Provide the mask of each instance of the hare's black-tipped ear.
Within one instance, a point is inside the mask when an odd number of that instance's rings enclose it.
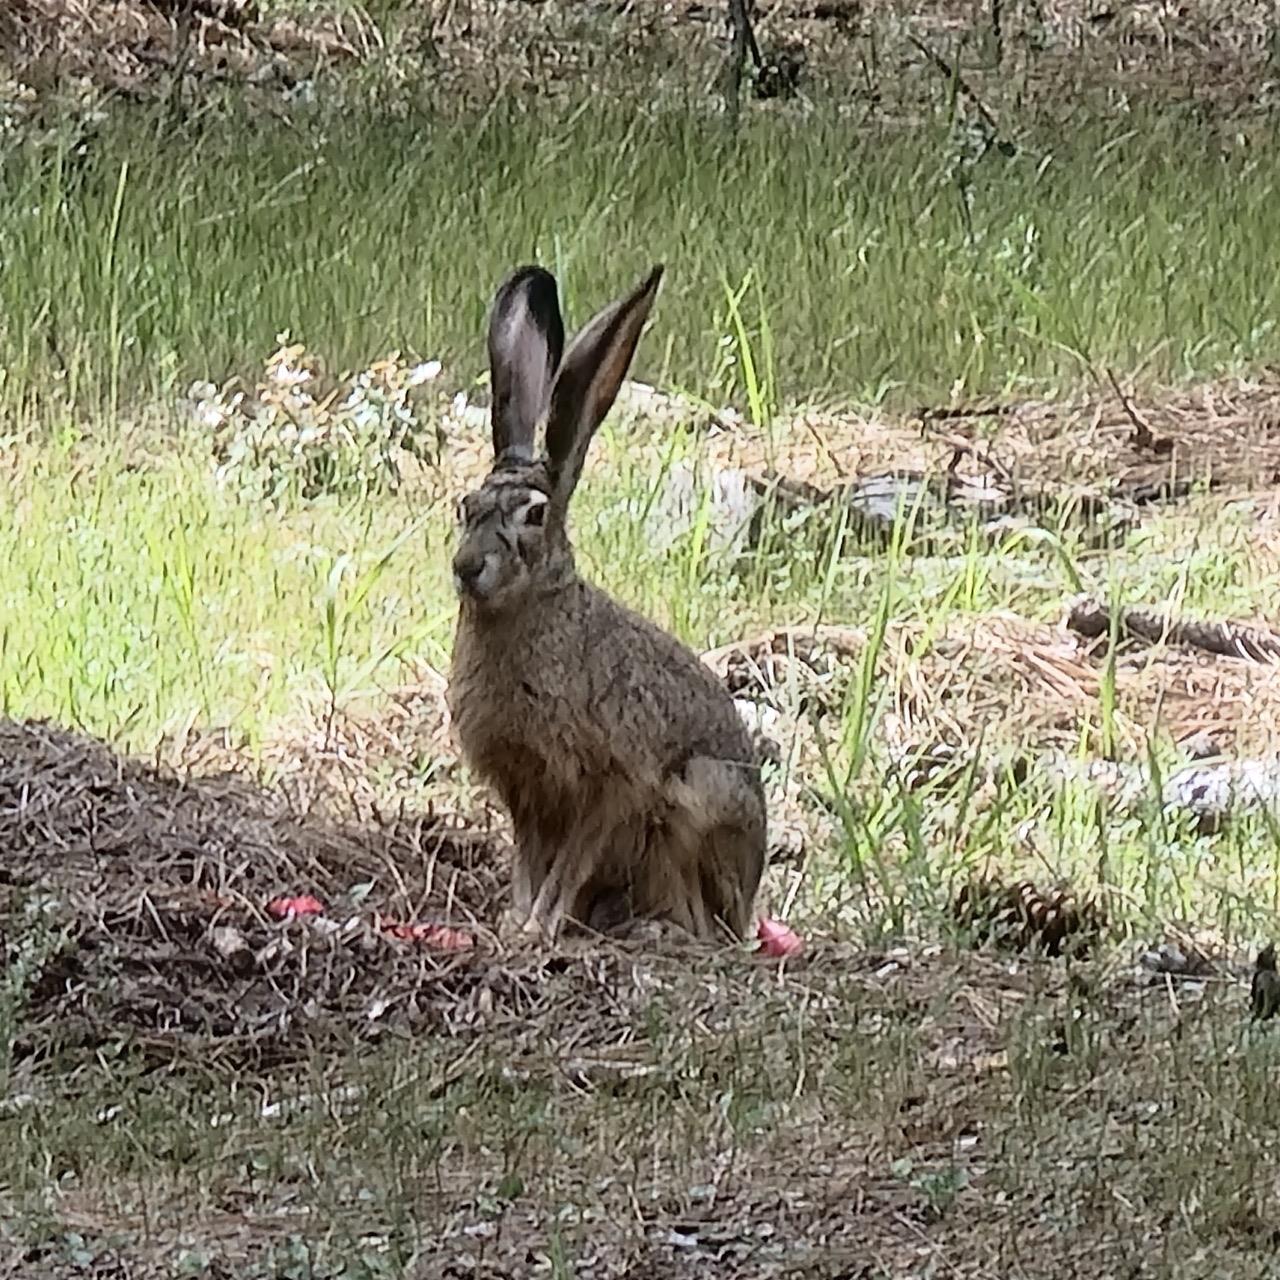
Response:
[[[554,479],[557,503],[566,505],[579,479],[590,440],[612,406],[629,367],[663,275],[663,267],[658,264],[637,288],[599,313],[576,335],[563,361],[552,390],[546,437],[546,451]]]
[[[564,331],[555,277],[539,266],[523,266],[512,273],[497,291],[490,311],[488,341],[492,397],[492,437],[495,461],[507,454],[534,458],[536,426],[548,407],[552,386],[564,349]]]

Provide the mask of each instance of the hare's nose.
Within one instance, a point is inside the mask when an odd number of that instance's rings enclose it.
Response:
[[[453,558],[453,572],[458,581],[465,586],[474,583],[484,569],[485,561],[484,556],[470,551],[461,551]]]

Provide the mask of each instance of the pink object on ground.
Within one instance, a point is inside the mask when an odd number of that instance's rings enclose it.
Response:
[[[385,934],[403,941],[418,943],[432,949],[451,952],[467,951],[474,946],[474,939],[464,931],[442,925],[426,923],[399,923],[381,919],[378,926]]]
[[[278,897],[267,904],[266,909],[271,915],[281,919],[324,914],[324,905],[312,895],[302,895],[294,897]]]
[[[803,940],[790,927],[779,921],[764,917],[759,920],[757,934],[761,946],[760,951],[768,956],[781,958],[796,955],[803,949]]]

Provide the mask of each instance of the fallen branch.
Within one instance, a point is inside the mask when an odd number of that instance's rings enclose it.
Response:
[[[736,128],[739,119],[741,81],[745,70],[747,56],[749,52],[755,67],[758,71],[763,60],[752,28],[750,6],[752,0],[728,0],[728,12],[732,35],[729,60],[724,70],[724,92],[726,111],[732,128]]]
[[[1121,611],[1118,630],[1126,636],[1153,644],[1163,644],[1197,649],[1220,656],[1244,658],[1265,662],[1280,659],[1280,634],[1242,623],[1189,620],[1180,621],[1140,609],[1126,608]],[[1110,608],[1096,600],[1087,598],[1075,602],[1069,610],[1067,624],[1071,630],[1088,639],[1096,639],[1108,634],[1112,628]]]
[[[1212,475],[1203,478],[1167,477],[1152,481],[1116,481],[1111,488],[1111,496],[1138,506],[1158,503],[1175,502],[1196,494],[1202,488],[1208,491],[1222,489],[1222,478]]]
[[[954,83],[957,91],[971,103],[990,132],[993,141],[998,140],[1000,136],[999,125],[994,115],[985,105],[976,92],[959,72],[958,67],[954,66],[943,56],[918,36],[910,35],[909,39],[943,77]]]

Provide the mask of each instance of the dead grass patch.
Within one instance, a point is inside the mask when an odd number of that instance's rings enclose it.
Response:
[[[980,743],[1006,745],[1037,753],[1070,752],[1100,733],[1104,716],[1102,701],[1106,659],[1096,646],[1059,624],[1040,623],[1009,613],[952,617],[940,626],[919,622],[890,623],[877,668],[883,687],[892,691],[884,725],[885,740],[898,751],[947,744],[963,752],[977,752]],[[1262,759],[1276,754],[1275,714],[1280,713],[1280,666],[1162,646],[1127,647],[1115,660],[1116,728],[1124,758],[1145,759],[1150,739],[1179,742],[1207,733],[1224,754]],[[833,668],[847,671],[868,643],[865,633],[854,628],[795,627],[731,645],[706,655],[712,666],[743,696],[773,696],[790,688],[813,700],[813,688],[824,688],[821,705],[829,706],[841,696],[828,688]]]
[[[725,9],[688,0],[673,4],[613,6],[578,0],[532,6],[495,0],[457,0],[408,8],[382,29],[361,7],[340,2],[282,14],[273,5],[210,0],[197,4],[189,35],[177,19],[180,5],[121,0],[95,5],[82,0],[15,0],[0,17],[0,53],[21,77],[41,90],[75,77],[136,98],[165,94],[174,73],[210,85],[224,82],[285,87],[320,70],[405,53],[449,86],[487,92],[493,68],[501,64],[505,83],[546,93],[658,49],[676,50],[697,69],[724,58],[727,47]],[[1273,13],[1265,0],[1175,6],[1147,3],[1105,7],[1079,0],[1002,8],[1000,23],[963,0],[878,0],[873,5],[786,0],[760,9],[757,33],[767,53],[777,46],[802,52],[809,72],[803,87],[825,80],[847,92],[854,69],[850,111],[909,123],[925,114],[924,95],[938,71],[906,36],[924,37],[947,59],[962,38],[970,50],[962,60],[965,108],[1017,119],[1030,101],[1060,102],[1070,87],[1087,84],[1126,103],[1139,99],[1194,100],[1224,127],[1224,145],[1239,145],[1246,117],[1263,118],[1267,110]],[[886,46],[885,33],[903,38]]]
[[[704,446],[709,460],[718,467],[741,467],[755,474],[774,472],[827,489],[863,476],[894,473],[937,474],[953,469],[1000,492],[1012,486],[1065,493],[1077,488],[1142,503],[1180,495],[1194,483],[1229,492],[1271,488],[1280,472],[1280,377],[1265,373],[1253,378],[1234,377],[1207,381],[1183,388],[1134,391],[1121,400],[1112,390],[1046,401],[1032,400],[954,408],[923,408],[914,415],[896,418],[810,411],[776,421],[767,430],[737,421],[709,423]]]

